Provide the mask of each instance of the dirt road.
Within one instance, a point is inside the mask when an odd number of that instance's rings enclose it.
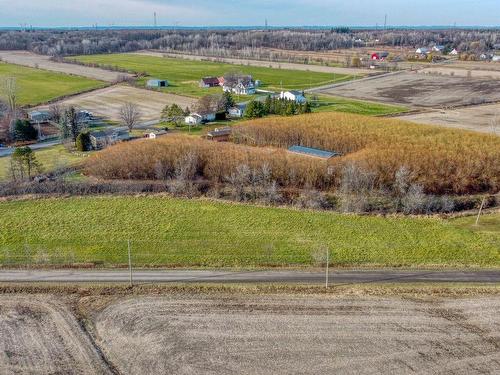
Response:
[[[121,76],[129,76],[131,75],[118,72],[114,72],[98,68],[87,67],[73,64],[55,62],[50,60],[50,56],[39,55],[26,51],[0,51],[0,59],[5,62],[20,65],[52,71],[58,72],[90,78],[108,82],[114,82]]]

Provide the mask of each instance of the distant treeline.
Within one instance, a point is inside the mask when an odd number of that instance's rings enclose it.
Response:
[[[203,51],[211,51],[213,55],[221,55],[223,51],[268,48],[307,51],[322,51],[365,46],[376,41],[379,49],[383,46],[405,47],[428,46],[434,44],[450,45],[464,52],[476,53],[489,50],[500,43],[500,31],[492,29],[477,30],[467,29],[432,30],[353,30],[346,28],[339,28],[328,30],[294,30],[290,29],[278,30],[78,30],[70,31],[66,30],[0,31],[0,50],[29,50],[40,54],[58,56],[136,51],[143,49],[160,49],[190,52]]]

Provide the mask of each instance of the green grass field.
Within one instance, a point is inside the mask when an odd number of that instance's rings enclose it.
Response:
[[[312,99],[311,95],[309,98],[313,107],[313,112],[344,112],[363,115],[380,116],[394,114],[408,111],[408,108],[401,106],[397,106],[371,102],[345,98],[329,96],[323,96],[317,96],[317,100]]]
[[[47,102],[57,98],[105,86],[105,83],[96,80],[43,70],[0,62],[0,79],[7,77],[15,77],[18,89],[18,104],[22,106],[31,105],[35,105]]]
[[[136,266],[237,267],[279,266],[292,265],[309,266],[315,264],[312,253],[327,245],[332,251],[332,263],[340,265],[427,266],[500,266],[500,244],[499,237],[472,230],[461,219],[456,222],[430,218],[404,218],[357,216],[276,208],[267,208],[202,200],[185,200],[156,196],[142,197],[109,197],[57,198],[4,202],[0,202],[0,262],[4,265],[31,263],[88,263],[95,262],[106,265],[125,265],[127,258],[127,239],[131,239],[133,259]]]
[[[79,154],[70,152],[62,145],[58,145],[56,146],[50,147],[43,149],[35,150],[35,154],[42,167],[43,172],[49,172],[55,169],[74,165],[84,158],[80,152]],[[10,161],[10,156],[3,157],[0,157],[0,181],[4,180],[8,177],[8,173]]]
[[[332,83],[347,81],[356,77],[348,75],[335,74],[256,67],[223,63],[187,60],[130,54],[110,54],[104,55],[77,56],[71,58],[86,63],[94,63],[104,66],[115,66],[132,72],[145,73],[150,77],[169,80],[170,86],[163,91],[190,96],[201,96],[208,93],[222,92],[220,88],[203,89],[198,87],[200,79],[206,76],[220,76],[231,71],[240,71],[262,81],[262,88],[268,90],[280,90],[281,86],[285,89],[306,89]],[[147,77],[138,82],[145,84]]]

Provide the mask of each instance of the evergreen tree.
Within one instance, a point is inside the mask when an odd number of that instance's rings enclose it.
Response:
[[[18,141],[28,141],[37,139],[38,133],[32,124],[27,120],[19,120],[19,119],[15,121],[14,128],[14,139]]]
[[[247,105],[244,116],[247,118],[258,118],[262,117],[266,114],[265,111],[264,104],[259,101],[253,100]]]

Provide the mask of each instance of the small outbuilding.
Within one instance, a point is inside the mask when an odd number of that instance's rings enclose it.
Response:
[[[32,111],[28,113],[28,116],[30,121],[38,124],[47,123],[51,120],[51,116],[49,111]]]
[[[288,149],[288,151],[294,153],[323,159],[327,160],[341,155],[340,153],[333,151],[329,151],[313,148],[303,146],[295,145]]]
[[[207,133],[206,138],[208,140],[219,142],[224,142],[228,141],[233,130],[229,127],[225,127],[223,128],[217,128]]]
[[[167,80],[155,79],[151,79],[147,81],[147,87],[153,88],[157,88],[168,87],[168,85],[169,85]]]

